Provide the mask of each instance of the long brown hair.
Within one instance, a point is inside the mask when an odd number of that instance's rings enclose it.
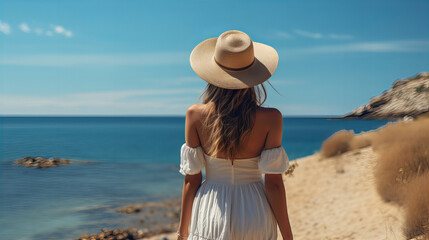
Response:
[[[225,89],[208,84],[200,97],[204,95],[203,103],[208,105],[203,115],[202,122],[203,131],[207,132],[209,136],[206,148],[207,154],[215,157],[220,152],[225,153],[228,159],[235,156],[241,143],[245,141],[254,124],[257,107],[263,104],[266,99],[266,90],[263,84],[258,85],[254,87],[243,89]]]

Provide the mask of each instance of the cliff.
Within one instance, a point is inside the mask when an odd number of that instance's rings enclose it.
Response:
[[[371,98],[368,104],[359,107],[347,114],[341,117],[343,119],[395,119],[407,117],[415,117],[424,113],[429,112],[429,72],[422,72],[413,77],[395,81],[391,89],[382,93],[381,95]]]

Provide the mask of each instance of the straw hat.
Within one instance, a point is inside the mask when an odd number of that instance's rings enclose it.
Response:
[[[190,63],[192,68],[197,74],[200,77],[207,82],[219,87],[229,89],[239,89],[252,87],[261,83],[269,79],[276,70],[278,63],[278,55],[275,49],[267,45],[257,42],[253,42],[247,34],[243,32],[235,30],[223,32],[219,37],[208,39],[198,44],[193,50],[190,56]]]

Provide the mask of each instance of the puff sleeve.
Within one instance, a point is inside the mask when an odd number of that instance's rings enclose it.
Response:
[[[197,148],[192,148],[186,145],[186,143],[182,145],[181,150],[181,155],[180,168],[179,172],[183,175],[189,174],[190,175],[196,174],[200,172],[204,165],[204,153],[201,147],[202,146],[195,147]]]
[[[283,146],[264,150],[261,152],[261,156],[259,161],[258,164],[259,169],[261,173],[275,174],[279,173],[283,173],[288,169],[289,165],[289,159],[287,154]]]

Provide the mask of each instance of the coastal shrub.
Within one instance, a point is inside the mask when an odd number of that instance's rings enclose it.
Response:
[[[378,156],[377,162],[374,169],[374,173],[376,186],[378,192],[384,201],[392,201],[399,204],[403,204],[404,198],[406,194],[408,183],[414,178],[429,171],[429,119],[419,121],[390,123],[379,130],[373,137],[372,145]]]
[[[376,136],[373,137],[372,142],[373,150],[376,151],[383,148],[389,148],[390,144],[393,142],[400,140],[400,136],[403,135],[407,135],[408,129],[407,131],[407,126],[406,124],[410,123],[411,125],[411,122],[405,122],[401,121],[399,122],[390,122],[388,123],[378,130]]]
[[[350,145],[350,141],[351,141],[354,135],[353,129],[349,131],[345,130],[340,130],[332,135],[322,143],[322,146],[321,153],[323,157],[331,157],[336,155],[341,154],[349,150]]]
[[[372,142],[372,137],[374,136],[375,132],[371,131],[370,132],[366,132],[355,135],[354,135],[349,144],[349,150],[353,150],[360,149],[366,147],[371,146]]]
[[[405,218],[405,222],[404,231],[407,238],[408,239],[424,235],[425,239],[429,238],[429,173],[424,174],[424,175],[417,177],[410,182],[407,191],[406,197],[404,202]]]

